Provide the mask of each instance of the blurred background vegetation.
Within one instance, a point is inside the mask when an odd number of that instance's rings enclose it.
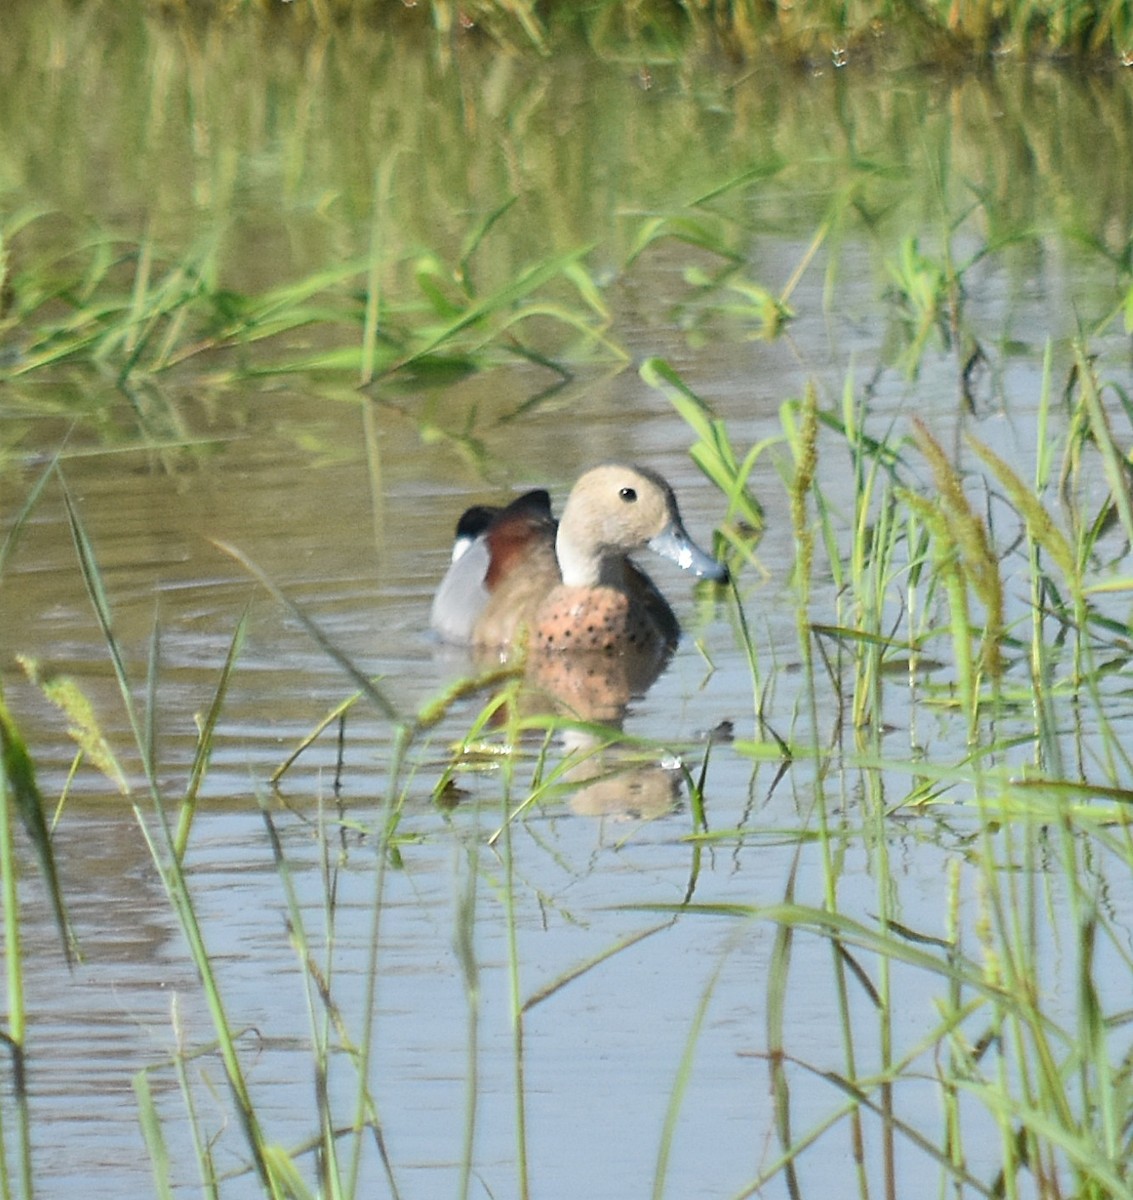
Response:
[[[1014,52],[1026,54],[1127,54],[1133,47],[1133,18],[1128,0],[854,0],[800,0],[593,0],[582,4],[569,0],[309,0],[290,0],[294,20],[325,28],[340,23],[430,23],[442,36],[453,37],[479,31],[499,45],[550,53],[580,40],[601,54],[677,55],[692,49],[708,49],[746,60],[772,51],[801,59],[834,51],[852,52],[880,44],[914,40],[928,56]],[[162,0],[154,6],[183,15],[231,17],[248,9],[271,15],[282,8],[280,0]]]
[[[1060,252],[1110,263],[1120,285],[1129,278],[1133,194],[1133,74],[1117,63],[1130,5],[821,5],[716,4],[464,5],[295,0],[292,4],[11,1],[0,51],[0,223],[5,265],[0,371],[89,358],[121,374],[169,368],[208,349],[242,347],[239,363],[263,367],[283,339],[294,357],[372,375],[450,348],[459,360],[519,337],[523,353],[576,356],[624,354],[624,324],[690,321],[687,311],[650,312],[651,269],[678,273],[690,303],[726,286],[719,313],[749,304],[744,332],[776,324],[773,300],[816,236],[823,241],[828,303],[834,303],[844,237],[877,247],[876,277],[887,279],[901,243],[917,239],[916,254],[946,256],[950,238],[966,224],[970,254],[1021,246],[1023,272],[1050,232],[1064,239]],[[1058,55],[1094,53],[1090,67]]]

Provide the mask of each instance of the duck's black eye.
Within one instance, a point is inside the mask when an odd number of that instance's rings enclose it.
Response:
[[[634,488],[626,486],[619,490],[619,495],[622,500],[627,503],[634,503],[637,499],[637,494]]]

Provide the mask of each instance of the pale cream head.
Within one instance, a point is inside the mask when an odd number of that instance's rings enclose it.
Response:
[[[570,493],[557,533],[556,550],[564,583],[570,586],[623,585],[626,555],[647,547],[700,575],[720,579],[726,576],[723,567],[693,544],[684,529],[673,492],[662,477],[645,468],[610,463],[592,469],[581,476]]]

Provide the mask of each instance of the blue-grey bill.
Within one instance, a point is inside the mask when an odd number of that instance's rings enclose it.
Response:
[[[648,547],[656,553],[674,562],[683,569],[691,571],[698,576],[718,582],[725,582],[728,578],[727,568],[696,545],[680,525],[670,524],[667,528],[650,540]]]

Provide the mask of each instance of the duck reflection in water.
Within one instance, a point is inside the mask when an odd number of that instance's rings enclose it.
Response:
[[[644,467],[608,463],[585,472],[571,490],[560,522],[555,522],[546,490],[529,491],[503,508],[480,506],[466,510],[458,523],[452,561],[434,599],[430,624],[445,642],[471,647],[478,660],[505,661],[517,651],[525,652],[525,673],[531,692],[550,697],[557,709],[576,718],[620,726],[631,698],[643,695],[664,670],[679,640],[680,626],[670,606],[648,575],[628,556],[648,548],[696,575],[717,582],[727,581],[727,569],[693,542],[684,527],[672,489],[660,475]],[[577,770],[593,781],[574,806],[589,811],[668,809],[676,781],[661,767],[638,768],[617,785],[599,756],[582,754]],[[644,779],[643,770],[659,778]]]

